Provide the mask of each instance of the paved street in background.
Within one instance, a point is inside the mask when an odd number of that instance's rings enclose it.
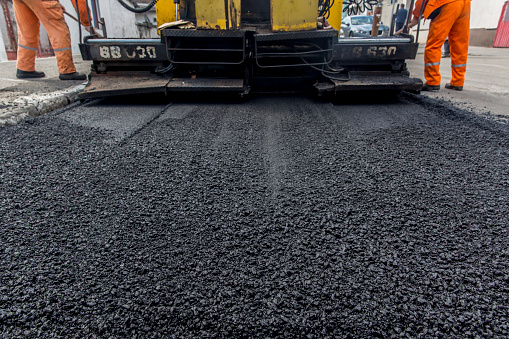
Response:
[[[438,99],[449,101],[458,107],[469,110],[480,115],[502,116],[502,121],[507,123],[509,115],[509,72],[509,48],[488,48],[471,46],[469,49],[466,78],[463,92],[449,90],[444,88],[445,84],[451,80],[451,58],[442,58],[441,63],[440,70],[442,77],[441,91],[436,92],[423,92],[423,95]],[[424,72],[424,45],[421,45],[416,59],[407,61],[411,76],[421,78],[425,83]]]

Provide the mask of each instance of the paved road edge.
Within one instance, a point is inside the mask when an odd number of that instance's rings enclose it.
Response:
[[[62,108],[78,100],[78,94],[84,89],[88,82],[85,82],[79,85],[71,87],[67,89],[50,93],[37,94],[32,94],[28,96],[21,97],[15,100],[4,109],[0,110],[0,126],[8,126],[17,124],[27,118],[42,115],[60,108]]]

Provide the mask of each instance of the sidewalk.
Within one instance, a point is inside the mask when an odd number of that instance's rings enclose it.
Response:
[[[443,88],[451,79],[451,58],[442,58],[440,70],[442,77],[441,91],[435,92],[423,92],[421,94],[434,98],[450,101],[456,106],[466,110],[470,110],[481,115],[492,115],[497,116],[503,120],[509,121],[509,48],[490,48],[470,46],[464,90],[460,92]],[[424,44],[421,44],[415,60],[407,60],[407,64],[410,72],[411,77],[421,78],[425,83],[424,74]]]
[[[63,81],[58,78],[59,74],[55,57],[41,58],[36,59],[36,70],[45,72],[46,77],[37,79],[16,79],[16,61],[0,62],[0,126],[5,125],[14,124],[28,116],[33,116],[40,115],[65,106],[76,100],[77,93],[84,87],[83,81]],[[89,74],[91,61],[83,61],[79,54],[74,54],[73,58],[78,72]]]

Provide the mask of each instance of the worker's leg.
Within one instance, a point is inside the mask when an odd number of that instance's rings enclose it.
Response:
[[[58,69],[60,74],[67,74],[76,72],[76,70],[72,57],[71,41],[69,29],[65,21],[62,8],[58,1],[52,0],[23,0],[28,7],[35,13],[47,31],[51,44],[56,56]]]
[[[58,1],[42,1],[42,4],[47,13],[46,20],[40,18],[41,22],[47,31],[56,56],[58,69],[60,74],[67,74],[77,72],[73,61],[70,32],[64,17],[63,10]]]
[[[453,25],[451,29],[449,37],[451,57],[452,75],[451,85],[457,87],[461,87],[464,85],[467,62],[469,43],[470,19],[470,12],[471,0],[457,1],[464,4],[464,7],[459,17]]]
[[[31,72],[35,71],[35,60],[39,42],[39,21],[37,17],[34,13],[25,3],[20,0],[13,0],[14,13],[17,21],[18,33],[17,69],[27,72]]]
[[[89,8],[87,11],[87,1],[85,0],[71,0],[71,2],[73,6],[78,14],[82,25],[86,27],[90,27],[90,24],[88,16]]]
[[[431,86],[438,86],[441,82],[441,76],[439,70],[441,58],[441,49],[446,39],[453,24],[459,16],[463,7],[463,1],[457,1],[444,5],[439,15],[431,21],[428,37],[425,50],[425,73],[426,83]]]

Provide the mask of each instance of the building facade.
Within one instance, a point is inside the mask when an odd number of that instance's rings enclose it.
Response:
[[[135,14],[122,7],[117,1],[105,0],[88,0],[92,22],[98,32],[111,38],[157,38],[156,17],[155,7],[145,13]],[[498,23],[505,0],[473,0],[472,4],[470,45],[475,46],[492,47]],[[15,59],[15,48],[12,36],[17,37],[17,29],[11,0],[0,0],[3,12],[7,8],[8,13],[0,16],[0,62],[9,59]],[[398,5],[403,3],[410,13],[411,0],[383,0],[382,23],[388,26],[391,25],[392,16],[395,12]],[[73,50],[74,53],[79,53],[80,28],[77,22],[67,15],[66,20],[70,30]],[[45,30],[41,26],[41,33],[40,56],[51,55],[51,46]],[[419,42],[424,43],[426,42],[429,23],[424,23],[421,27],[422,31],[419,36]],[[61,4],[75,17],[77,17],[70,0],[60,0]],[[137,3],[141,6],[147,5],[151,0],[138,0]],[[10,18],[11,24],[11,32],[9,32],[7,20]],[[81,28],[81,35],[85,36],[88,32]],[[100,23],[104,21],[104,26]]]

